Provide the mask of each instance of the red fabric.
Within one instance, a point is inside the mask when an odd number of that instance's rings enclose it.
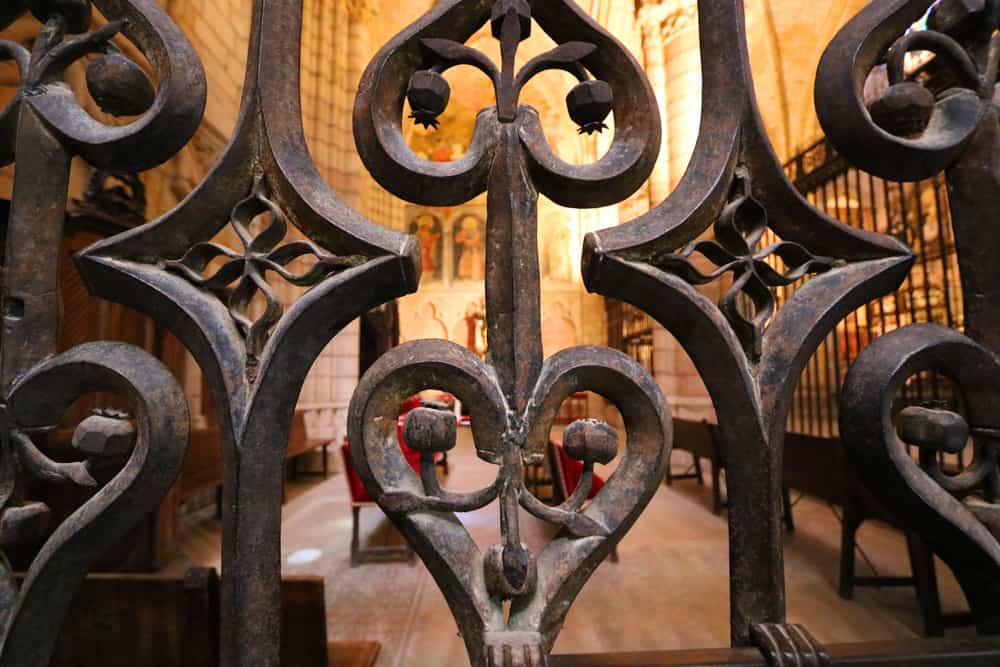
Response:
[[[345,442],[341,449],[344,461],[345,471],[352,502],[357,503],[363,503],[374,502],[366,490],[354,465],[349,445]]]
[[[572,495],[575,491],[580,482],[583,472],[583,463],[569,456],[561,444],[554,442],[552,444],[556,451],[560,461],[567,488],[566,487],[567,494]],[[593,499],[605,484],[605,480],[600,476],[595,473],[587,499]]]
[[[406,446],[403,433],[406,414],[416,408],[422,407],[423,403],[418,396],[413,396],[403,403],[397,425],[397,437],[405,459],[419,476],[420,472],[420,453],[413,450]],[[357,503],[366,502],[374,502],[366,490],[354,465],[349,445],[345,440],[342,450],[349,490],[353,502]],[[441,454],[436,454],[435,459],[439,458]]]

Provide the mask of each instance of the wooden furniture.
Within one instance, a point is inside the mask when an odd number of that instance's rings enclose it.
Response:
[[[839,591],[842,598],[851,599],[855,587],[914,586],[921,609],[927,637],[941,636],[946,628],[968,625],[971,619],[968,614],[944,614],[941,609],[933,555],[920,538],[911,532],[904,531],[913,576],[856,576],[855,569],[856,533],[865,521],[876,520],[898,527],[898,522],[865,491],[848,465],[845,451],[839,439],[786,433],[783,464],[785,519],[787,529],[794,530],[794,518],[788,490],[792,488],[843,509],[842,522]],[[717,515],[726,505],[720,489],[720,478],[725,465],[717,444],[716,426],[707,422],[698,422],[676,419],[674,423],[674,449],[690,452],[698,469],[701,459],[708,458],[711,463],[713,510]],[[669,474],[666,481],[669,485],[672,481]]]
[[[846,599],[851,599],[855,587],[914,586],[923,615],[926,636],[941,636],[946,628],[972,624],[969,614],[944,614],[941,609],[933,554],[924,541],[916,534],[902,529],[898,521],[865,489],[848,463],[846,452],[839,438],[823,438],[790,433],[786,435],[784,469],[786,485],[843,508],[842,522],[839,594]],[[856,576],[855,568],[856,535],[862,524],[870,520],[877,520],[902,530],[905,536],[913,576]]]
[[[183,575],[90,575],[71,609],[58,643],[51,667],[200,667],[219,667],[219,576],[212,568],[193,568]],[[327,642],[324,583],[321,577],[292,577],[282,579],[282,667],[373,667],[379,651],[377,642]]]
[[[673,452],[684,451],[690,454],[693,460],[693,472],[680,475],[674,475],[669,464],[667,468],[665,481],[668,486],[672,485],[673,480],[696,479],[699,485],[704,486],[704,481],[701,466],[701,459],[710,459],[712,467],[713,485],[712,489],[713,497],[713,509],[716,514],[721,513],[722,503],[718,481],[721,468],[721,459],[718,453],[714,440],[704,422],[697,422],[674,419],[674,437]]]
[[[406,544],[399,546],[362,547],[360,537],[360,513],[363,508],[381,510],[367,492],[358,474],[352,458],[349,444],[345,441],[341,448],[343,458],[345,477],[350,495],[352,512],[352,536],[350,548],[351,567],[370,562],[383,562],[391,560],[412,560],[416,553]],[[403,453],[419,475],[419,453],[408,451]]]

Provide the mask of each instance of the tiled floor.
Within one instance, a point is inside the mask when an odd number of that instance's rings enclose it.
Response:
[[[556,653],[663,649],[724,646],[728,643],[727,531],[725,518],[710,513],[710,489],[685,480],[669,488],[662,486],[645,513],[619,546],[621,562],[602,564],[578,598],[556,646]],[[351,523],[346,484],[340,475],[322,482],[293,483],[284,511],[283,550],[285,574],[318,574],[326,579],[329,639],[371,639],[384,644],[377,667],[467,666],[463,645],[444,599],[422,564],[389,563],[350,568],[348,553]],[[830,643],[914,637],[922,623],[912,589],[859,589],[853,601],[842,600],[836,593],[840,529],[832,508],[806,497],[795,508],[797,531],[786,538],[786,576],[789,619],[806,625],[820,641]],[[899,533],[876,524],[861,528],[860,544],[880,574],[909,574],[904,541]],[[492,478],[495,469],[475,458],[467,432],[452,457],[451,486],[469,490]],[[176,568],[192,563],[218,566],[219,530],[210,522],[191,535]],[[494,543],[498,535],[496,506],[461,517],[481,546]],[[362,512],[363,534],[372,541],[394,540],[394,532],[376,509]],[[948,571],[938,565],[945,611],[962,609],[965,601]],[[529,545],[541,545],[550,533],[549,528],[528,517],[522,520]],[[686,454],[677,454],[674,467],[683,467]],[[859,557],[859,575],[871,571]]]

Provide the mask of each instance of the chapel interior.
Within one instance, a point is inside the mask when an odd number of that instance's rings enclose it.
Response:
[[[375,310],[346,327],[316,361],[298,400],[287,457],[281,547],[286,603],[293,610],[286,641],[330,645],[330,664],[386,667],[466,665],[468,659],[447,604],[427,570],[357,481],[346,445],[348,405],[361,377],[383,353],[409,340],[446,339],[486,356],[486,195],[452,208],[406,204],[379,186],[365,169],[353,143],[352,112],[361,74],[378,49],[434,5],[433,0],[305,0],[301,66],[303,118],[309,150],[323,177],[343,200],[369,220],[416,237],[423,277],[418,292]],[[812,357],[798,385],[786,429],[784,541],[788,618],[806,620],[819,641],[832,643],[973,635],[966,600],[950,571],[913,534],[901,529],[863,493],[846,464],[837,424],[838,394],[852,360],[875,338],[913,322],[936,322],[961,330],[964,308],[944,178],[905,184],[885,182],[850,166],[825,140],[813,105],[814,79],[823,48],[867,0],[803,3],[796,0],[745,0],[749,45],[758,102],[768,134],[791,182],[814,206],[847,224],[894,235],[912,246],[919,257],[901,289],[845,317]],[[730,644],[726,463],[719,453],[713,404],[691,360],[662,325],[633,306],[588,293],[580,274],[584,236],[635,218],[665,199],[682,178],[698,135],[702,99],[698,15],[696,0],[576,0],[583,9],[624,43],[646,72],[662,113],[662,149],[649,181],[623,205],[592,210],[569,209],[543,198],[538,209],[542,344],[546,356],[578,345],[608,345],[636,359],[652,374],[668,400],[676,429],[669,472],[645,512],[608,561],[599,567],[569,615],[554,651],[577,653],[721,647]],[[191,620],[210,607],[221,567],[223,460],[213,399],[197,362],[175,337],[140,314],[91,296],[73,267],[72,255],[99,240],[156,219],[188,196],[212,168],[236,127],[251,25],[251,0],[156,0],[190,40],[204,65],[208,83],[208,109],[193,141],[165,165],[144,173],[104,172],[74,160],[60,280],[61,349],[96,339],[136,343],[163,361],[182,385],[191,411],[191,442],[180,478],[155,513],[107,552],[99,569],[106,588],[85,589],[74,610],[112,600],[106,613],[73,613],[57,664],[116,664],[108,627],[143,614],[146,626],[160,628],[148,664],[208,665],[172,654],[186,643],[212,645],[211,629]],[[495,103],[491,81],[471,66],[447,71],[452,97],[436,128],[405,120],[405,136],[414,153],[428,160],[447,163],[467,153],[478,111]],[[546,72],[530,83],[521,100],[538,110],[547,138],[562,158],[577,165],[595,161],[608,149],[612,134],[578,133],[564,102],[575,81],[566,72]],[[461,404],[441,390],[412,397],[413,405],[440,406],[459,415],[459,446],[439,462],[438,473],[446,489],[471,490],[489,482],[492,467],[477,458]],[[528,474],[540,498],[565,498],[579,480],[553,444],[544,464]],[[617,411],[597,394],[583,392],[563,403],[552,439],[575,419],[596,417],[620,427]],[[73,425],[97,410],[116,409],[114,398],[97,394],[77,402],[47,446],[65,456]],[[93,491],[64,487],[37,488],[53,511],[53,524],[75,511]],[[919,377],[905,388],[909,400],[947,403],[955,398],[944,378]],[[496,540],[496,506],[460,517],[477,541]],[[41,26],[29,13],[1,32],[0,37],[29,45]],[[70,80],[94,116],[115,124],[88,96],[84,62],[69,70]],[[517,52],[521,63],[555,46],[540,29]],[[0,61],[0,108],[19,87],[17,70]],[[27,567],[45,536],[6,552],[14,569]],[[498,61],[500,47],[487,26],[468,43]],[[545,544],[552,528],[526,518],[523,530],[528,544]],[[290,304],[306,290],[276,279],[272,287],[281,304]],[[725,276],[698,288],[715,302],[733,286]],[[15,167],[0,168],[0,202],[11,198]],[[239,250],[241,239],[229,228],[215,242]],[[875,72],[867,84],[874,92],[887,85]],[[259,296],[247,306],[251,313],[267,307]],[[794,287],[773,290],[778,305]],[[144,63],[134,48],[122,41],[126,53]],[[79,655],[100,655],[99,661],[77,662]],[[615,463],[598,471],[606,479]]]

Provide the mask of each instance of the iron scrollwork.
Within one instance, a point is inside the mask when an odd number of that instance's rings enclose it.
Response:
[[[70,161],[75,155],[102,169],[126,171],[149,169],[168,159],[188,141],[200,120],[205,98],[203,79],[191,47],[155,3],[142,1],[94,0],[108,22],[92,30],[92,4],[86,0],[8,2],[0,12],[0,29],[30,10],[43,25],[31,50],[0,39],[0,58],[14,61],[21,78],[18,94],[0,113],[0,165],[17,164],[7,228],[3,289],[3,333],[0,366],[0,548],[28,538],[47,538],[19,587],[5,558],[0,568],[0,664],[22,667],[48,666],[63,619],[82,580],[107,547],[156,507],[176,479],[186,450],[189,424],[186,400],[178,384],[162,364],[138,348],[116,343],[91,343],[56,355],[58,330],[58,261],[65,220]],[[74,400],[97,390],[114,393],[129,402],[131,413],[100,412],[78,424],[71,440],[83,462],[56,463],[35,443],[55,429]],[[120,470],[82,507],[49,534],[49,507],[24,497],[26,478],[96,487],[93,471],[101,465],[115,465]],[[87,90],[106,114],[139,118],[111,126],[96,119],[77,101],[63,76],[67,68],[86,56],[94,56],[87,67]],[[119,34],[137,44],[159,77],[156,88],[138,65],[123,57],[112,40]]]
[[[224,664],[280,664],[280,516],[283,464],[295,400],[313,361],[340,329],[366,310],[414,289],[419,275],[415,243],[406,236],[378,228],[355,214],[330,191],[310,159],[300,123],[298,66],[301,3],[257,2],[241,115],[232,141],[209,176],[185,201],[162,218],[95,244],[76,257],[78,270],[92,293],[134,307],[177,335],[201,364],[215,395],[225,462],[222,614],[224,619],[221,652]],[[23,79],[18,97],[0,114],[0,154],[4,163],[17,160],[5,269],[3,363],[6,409],[3,480],[5,536],[15,532],[14,522],[35,510],[7,499],[14,462],[41,475],[89,482],[86,465],[63,468],[47,462],[24,438],[49,426],[67,391],[113,389],[132,401],[137,438],[122,472],[50,539],[19,593],[4,579],[8,616],[0,662],[20,666],[46,664],[58,633],[55,628],[77,585],[102,548],[158,503],[178,474],[187,442],[188,415],[182,392],[160,363],[129,347],[100,344],[53,357],[58,323],[57,269],[71,154],[102,170],[135,172],[151,168],[173,156],[194,135],[206,104],[204,71],[189,44],[153,0],[93,0],[108,22],[92,33],[67,38],[67,32],[86,32],[92,7],[86,0],[24,0],[0,10],[5,25],[29,10],[46,22],[33,53],[9,42],[0,43],[0,53],[16,62]],[[57,77],[62,67],[95,51],[86,71],[90,96],[107,114],[139,116],[123,125],[106,126],[85,111]],[[102,441],[117,452],[124,425],[121,416],[96,415],[82,424],[75,440],[84,452]],[[155,88],[139,67],[123,58],[110,39],[120,33],[138,45],[157,75]],[[275,278],[308,290],[287,309],[278,304],[270,281]],[[228,225],[244,248],[242,253],[211,242]],[[249,303],[259,292],[266,305],[260,313]]]
[[[997,385],[1000,347],[1000,278],[995,267],[1000,241],[989,222],[1000,212],[999,113],[994,98],[1000,54],[1000,4],[993,1],[963,2],[944,0],[931,8],[925,30],[911,28],[931,7],[931,1],[896,1],[870,5],[844,27],[827,50],[818,73],[816,93],[821,122],[836,148],[865,170],[888,180],[918,181],[945,172],[964,297],[965,335],[931,324],[914,324],[882,337],[861,354],[851,369],[842,394],[841,433],[850,456],[866,485],[907,528],[919,534],[952,569],[966,595],[980,633],[1000,633],[1000,581],[995,574],[1000,563],[998,512]],[[894,398],[908,379],[926,371],[950,377],[959,393],[964,413],[913,405],[895,414]],[[935,93],[906,68],[907,55],[916,51],[929,51],[948,85]],[[972,463],[958,474],[942,472],[938,454],[963,451],[971,437],[975,453]],[[890,85],[867,107],[861,89],[872,68],[884,64]],[[907,445],[919,448],[919,461],[911,458]]]
[[[794,388],[808,359],[839,320],[856,308],[898,287],[913,263],[913,253],[896,239],[848,227],[818,212],[789,183],[767,135],[758,110],[748,54],[743,3],[738,0],[698,3],[703,87],[701,129],[689,167],[672,194],[650,212],[624,225],[588,236],[584,249],[584,277],[589,290],[636,305],[653,316],[673,335],[693,360],[713,400],[727,469],[730,533],[731,632],[734,645],[750,644],[752,626],[785,623],[781,494],[783,438]],[[731,273],[732,287],[717,305],[695,287],[721,278]],[[780,309],[775,309],[771,287],[804,281]],[[697,252],[719,268],[707,274],[695,269],[690,259]],[[766,229],[780,239],[774,247],[756,249]],[[713,227],[716,241],[701,239]]]
[[[474,666],[544,665],[571,603],[593,571],[621,539],[655,493],[670,451],[671,421],[657,383],[635,361],[605,348],[576,348],[542,360],[536,201],[541,193],[567,206],[590,207],[619,203],[636,190],[649,175],[660,145],[656,103],[640,68],[623,47],[569,1],[498,0],[490,3],[461,0],[443,3],[388,44],[374,59],[363,79],[355,110],[356,143],[371,173],[389,192],[423,205],[458,205],[485,191],[488,201],[486,311],[489,346],[486,364],[462,347],[439,340],[406,344],[385,354],[364,377],[351,404],[349,427],[352,454],[369,492],[402,530],[433,573],[453,610]],[[604,422],[588,420],[571,424],[563,435],[567,453],[583,462],[583,476],[576,492],[557,508],[544,505],[523,486],[524,465],[541,462],[557,412],[565,398],[582,389],[598,392],[619,407],[628,437],[623,458],[606,486],[585,506],[595,464],[610,463],[618,454],[617,432]],[[410,101],[414,121],[435,128],[451,94],[442,73],[460,63],[477,67],[493,81],[498,104],[480,113],[468,154],[446,165],[421,160],[406,146],[401,129],[404,99]],[[422,452],[420,477],[409,468],[396,442],[396,417],[405,398],[428,388],[452,392],[469,410],[478,457],[499,467],[495,482],[483,489],[462,494],[442,490],[435,475],[434,454],[455,447],[455,415],[431,410],[410,411],[404,425],[407,444]],[[570,166],[559,159],[546,141],[536,110],[519,103],[520,91],[536,74],[549,69],[567,70],[579,80],[566,102],[582,133],[603,132],[608,115],[615,113],[615,137],[606,156],[591,166]],[[496,500],[500,508],[501,542],[482,553],[453,513],[477,510]],[[520,510],[562,528],[540,554],[534,554],[520,541]],[[559,45],[515,70],[515,54],[537,22]],[[501,47],[501,67],[462,43],[488,22]]]
[[[388,352],[363,378],[350,407],[351,448],[366,486],[423,556],[455,612],[474,665],[544,664],[574,597],[650,501],[666,465],[672,428],[666,402],[646,370],[606,348],[578,348],[542,359],[536,217],[539,195],[575,209],[611,205],[628,198],[650,175],[661,142],[656,101],[639,65],[618,42],[570,0],[446,0],[384,47],[364,74],[353,119],[358,151],[376,180],[399,197],[426,205],[455,205],[487,193],[488,362],[446,342],[417,342]],[[379,227],[357,215],[330,191],[309,156],[301,126],[298,79],[302,3],[255,0],[249,62],[237,128],[225,152],[202,185],[163,218],[100,242],[75,258],[91,292],[144,311],[183,340],[205,372],[218,407],[224,457],[222,663],[276,666],[280,661],[280,520],[282,468],[296,398],[311,364],[336,333],[364,311],[416,289],[421,265],[415,239]],[[86,391],[108,389],[131,399],[133,419],[99,414],[78,429],[80,451],[130,457],[117,477],[51,538],[19,591],[7,573],[0,582],[6,612],[0,665],[45,665],[56,634],[38,615],[58,621],[99,547],[157,503],[179,468],[188,432],[183,395],[159,363],[127,345],[94,344],[56,356],[56,273],[71,155],[109,171],[143,171],[167,160],[191,138],[204,110],[204,74],[190,46],[152,0],[92,0],[109,22],[90,33],[87,0],[17,0],[0,7],[0,26],[30,10],[45,23],[34,50],[0,41],[0,56],[15,61],[23,82],[19,94],[0,114],[0,165],[18,161],[4,269],[0,486],[0,538],[9,540],[45,512],[17,497],[18,475],[90,483],[87,463],[63,467],[45,459],[31,437],[52,427],[70,400]],[[914,260],[908,248],[893,239],[847,227],[819,214],[787,182],[760,120],[749,66],[742,1],[699,2],[703,82],[702,128],[691,165],[674,193],[647,214],[624,225],[587,236],[583,275],[590,290],[629,302],[656,317],[690,353],[715,403],[729,476],[732,641],[823,663],[827,656],[807,634],[784,624],[781,506],[782,437],[795,380],[824,335],[849,311],[897,287]],[[932,101],[911,87],[891,89],[917,101],[902,130],[927,122],[920,138],[897,138],[876,125],[858,97],[862,78],[929,1],[893,0],[872,5],[847,27],[824,64],[817,89],[830,137],[864,167],[867,151],[883,156],[872,168],[912,178],[948,166],[956,221],[971,219],[984,202],[994,211],[996,110],[987,93],[1000,61],[993,38],[973,29],[966,59],[946,38],[907,38],[895,52],[934,47],[957,62],[963,89]],[[523,466],[538,461],[561,401],[581,389],[603,394],[621,411],[628,440],[618,468],[589,505],[583,496],[595,467],[617,456],[617,433],[599,421],[577,422],[565,432],[566,450],[584,463],[580,490],[559,507],[541,505],[522,485]],[[477,454],[499,467],[495,482],[470,494],[443,490],[434,475],[433,455],[455,444],[455,422],[445,413],[415,409],[405,421],[406,438],[423,456],[419,476],[402,459],[395,432],[401,400],[425,388],[448,389],[469,407]],[[406,100],[416,122],[433,128],[449,100],[445,71],[456,65],[476,66],[494,82],[498,104],[480,112],[468,153],[452,163],[423,162],[407,147],[401,128]],[[581,133],[603,132],[614,113],[614,138],[607,153],[592,165],[568,165],[548,145],[537,112],[519,102],[527,80],[547,69],[566,70],[578,80],[566,102]],[[949,333],[901,333],[953,354],[972,387],[988,397],[984,376],[994,378],[992,354]],[[994,351],[1000,326],[983,315],[1000,286],[963,262],[970,334]],[[139,117],[112,128],[86,113],[59,77],[68,64],[96,52],[86,76],[92,97],[108,113]],[[453,515],[500,503],[501,541],[483,554]],[[968,429],[986,444],[966,484],[996,483],[992,425],[977,411]],[[561,529],[541,553],[533,554],[520,540],[521,509]],[[517,48],[537,24],[559,45],[516,70]],[[970,226],[957,235],[964,256],[980,268],[996,240]],[[487,23],[502,46],[499,66],[464,44]],[[156,73],[156,86],[110,40],[120,33],[137,44]],[[941,22],[963,35],[981,19],[996,27],[996,3],[986,1],[978,14]],[[695,287],[729,273],[735,288],[717,305]],[[916,417],[914,433],[955,433],[962,422]],[[309,288],[296,302],[279,307],[270,279]],[[769,289],[809,277],[782,309],[776,309]],[[212,243],[227,226],[237,235],[241,251]],[[704,275],[688,260],[703,253],[718,269]],[[984,529],[960,530],[991,554]],[[314,263],[301,274],[287,267],[303,257]],[[969,509],[990,526],[991,506]],[[902,86],[898,55],[891,58],[895,86]],[[758,250],[767,229],[782,241]],[[714,224],[715,244],[698,240]],[[263,313],[249,305],[262,294]],[[294,227],[305,240],[286,240]]]

